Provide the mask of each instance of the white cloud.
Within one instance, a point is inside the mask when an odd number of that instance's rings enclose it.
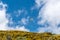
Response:
[[[24,10],[18,10],[13,12],[16,14],[16,17],[20,16],[22,12],[23,14]]]
[[[36,9],[39,9],[40,6],[46,2],[44,1],[45,2],[41,2],[44,0],[35,0],[35,5],[32,6],[30,10],[32,11]]]
[[[26,15],[27,14],[27,10],[23,9],[19,9],[21,10],[14,11],[14,12],[16,16],[17,17],[19,17],[22,13],[24,15],[25,14]]]
[[[21,23],[25,24],[23,25],[27,24],[27,21],[29,21],[25,18],[22,18],[21,21]]]
[[[1,1],[0,3],[0,7],[1,5],[0,10],[0,30],[4,30],[2,29],[6,30],[6,27],[5,27],[8,21],[6,18],[6,8],[4,8],[8,6],[7,5],[2,3]]]
[[[6,13],[7,9],[6,11],[7,4],[3,4],[3,2],[0,2],[0,30],[17,30],[26,31],[30,31],[24,27],[25,26],[19,27],[17,26],[16,28],[10,27],[6,24],[9,22],[9,21],[6,17]],[[7,16],[8,18],[12,18],[8,15]],[[22,22],[26,23],[25,22],[25,21],[22,20]],[[11,20],[10,21],[10,23],[13,23]]]
[[[42,20],[37,22],[39,23],[37,24],[42,24],[40,23],[45,24],[43,23],[47,21],[49,24],[49,26],[47,27],[42,27],[41,29],[41,26],[39,31],[43,32],[42,31],[44,32],[47,31],[49,32],[50,31],[53,33],[57,33],[58,34],[59,33],[60,35],[60,27],[57,26],[60,24],[60,0],[44,0],[46,3],[44,7],[43,5],[43,7],[39,12],[39,16],[37,17],[42,17]]]
[[[36,7],[40,8],[39,7],[46,2],[46,0],[35,0],[36,6]]]
[[[50,27],[39,27],[38,30],[39,34],[41,31],[42,33],[45,32],[51,32],[56,34],[60,34],[60,27],[58,28],[59,27],[54,27],[48,26]]]
[[[22,24],[24,25],[27,25],[29,22],[29,16],[26,18],[21,18],[21,20],[17,22]]]
[[[35,0],[37,8],[38,7],[42,6],[41,5],[41,1],[43,0]]]
[[[24,26],[18,27],[20,26],[16,26],[16,28],[10,27],[6,28],[9,30],[16,30],[21,31],[25,31],[29,32],[30,30],[25,28]]]

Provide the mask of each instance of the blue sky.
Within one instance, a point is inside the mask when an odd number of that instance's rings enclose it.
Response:
[[[18,0],[18,1],[17,0],[14,0],[12,1],[12,0],[10,0],[6,2],[10,6],[8,7],[8,12],[12,12],[10,14],[12,16],[12,20],[14,22],[14,24],[10,24],[13,25],[15,28],[18,24],[19,26],[24,26],[30,30],[32,31],[36,31],[36,29],[39,26],[36,24],[36,21],[37,21],[37,16],[38,16],[38,13],[37,12],[39,11],[35,9],[35,10],[31,11],[31,7],[35,5],[35,3],[34,0]],[[27,25],[26,24],[25,25],[22,23],[21,24],[19,22],[22,18],[26,18],[29,17]],[[18,13],[15,14],[14,11],[17,11],[17,10],[24,10],[24,11],[26,10],[27,11],[27,13],[23,12],[17,18],[16,15],[18,15]],[[33,21],[30,20],[30,18],[33,18]],[[33,21],[35,21],[33,22]],[[34,30],[35,29],[35,30]]]
[[[36,29],[40,26],[37,24],[38,19],[37,18],[38,17],[39,9],[35,8],[32,10],[32,7],[35,6],[36,3],[35,3],[35,0],[2,0],[3,3],[7,4],[8,6],[7,6],[7,14],[9,14],[11,18],[8,18],[8,16],[7,17],[9,20],[11,19],[13,23],[13,24],[8,23],[8,25],[9,27],[14,27],[15,28],[18,24],[19,26],[25,26],[25,28],[29,29],[31,32],[37,32],[37,30]],[[26,24],[24,24],[24,23],[20,22],[24,18],[29,21],[26,21]],[[19,16],[19,12],[18,11],[22,11]],[[11,18],[12,18],[12,19]]]
[[[60,8],[60,1],[56,0],[1,0],[0,5],[0,14],[1,12],[0,17],[1,21],[0,22],[1,27],[0,30],[19,30],[33,32],[47,32],[56,33],[60,33],[60,17],[59,19],[60,15],[60,10],[59,12]],[[56,5],[57,5],[57,6],[56,7]]]

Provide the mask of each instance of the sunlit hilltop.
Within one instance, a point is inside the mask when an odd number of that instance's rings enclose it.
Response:
[[[19,31],[0,31],[0,40],[60,40],[60,35],[53,34],[49,33],[45,32],[47,33],[35,33],[31,32]]]

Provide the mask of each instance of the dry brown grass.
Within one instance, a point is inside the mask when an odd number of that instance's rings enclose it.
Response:
[[[35,33],[29,32],[17,31],[0,31],[0,40],[60,40],[60,35],[50,34],[52,33]]]

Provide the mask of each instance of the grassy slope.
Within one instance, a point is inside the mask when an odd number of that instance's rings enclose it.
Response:
[[[11,40],[11,39],[14,40],[60,40],[60,36],[58,35],[53,34],[49,33],[35,33],[29,32],[17,31],[0,31],[0,40],[8,40],[6,39]]]

